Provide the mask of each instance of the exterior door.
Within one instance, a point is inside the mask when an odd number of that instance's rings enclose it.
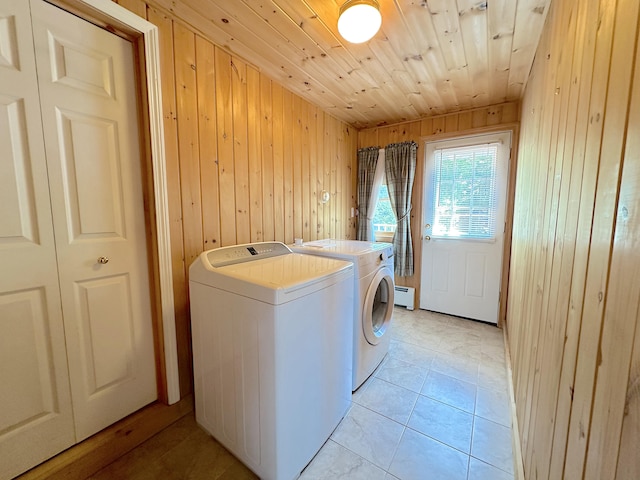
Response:
[[[511,133],[504,132],[460,139],[426,143],[425,152],[425,168],[422,273],[420,297],[420,308],[497,324],[498,318],[504,233],[507,183],[511,145]]]
[[[57,267],[48,184],[29,9],[29,4],[23,0],[2,0],[0,6],[0,478],[10,478],[75,443],[62,314],[58,284]]]
[[[53,218],[70,379],[77,442],[85,438],[155,400],[157,395],[143,196],[133,50],[131,43],[41,0],[31,0],[32,16],[38,78]]]

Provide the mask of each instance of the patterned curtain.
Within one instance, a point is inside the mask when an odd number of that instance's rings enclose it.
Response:
[[[386,146],[385,166],[386,180],[391,205],[397,218],[397,227],[393,239],[395,263],[395,276],[412,276],[414,271],[413,256],[413,250],[410,225],[411,199],[417,159],[417,144],[413,142],[404,142]]]
[[[358,149],[358,221],[357,240],[374,241],[370,237],[370,233],[372,229],[371,221],[368,214],[370,199],[373,187],[377,161],[378,160],[379,146]]]

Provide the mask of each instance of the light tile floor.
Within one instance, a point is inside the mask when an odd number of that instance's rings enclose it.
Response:
[[[420,310],[410,311],[396,306],[392,329],[392,341],[389,354],[371,378],[354,394],[352,407],[324,446],[301,475],[301,480],[337,479],[390,480],[432,479],[461,480],[510,480],[514,479],[508,387],[502,331],[485,324]],[[256,477],[213,439],[198,427],[190,414],[92,477],[97,480],[116,478],[137,479],[247,479]]]

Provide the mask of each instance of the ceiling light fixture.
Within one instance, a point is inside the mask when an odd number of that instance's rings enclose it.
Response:
[[[382,20],[378,2],[377,0],[347,0],[340,8],[338,23],[338,31],[344,39],[351,43],[362,43],[372,38],[380,28]]]

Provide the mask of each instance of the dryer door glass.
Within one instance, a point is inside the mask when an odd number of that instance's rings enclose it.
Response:
[[[375,345],[379,343],[382,337],[386,332],[390,323],[393,311],[394,299],[394,290],[393,273],[389,268],[385,267],[375,275],[366,295],[364,305],[362,323],[364,336],[370,344]]]

